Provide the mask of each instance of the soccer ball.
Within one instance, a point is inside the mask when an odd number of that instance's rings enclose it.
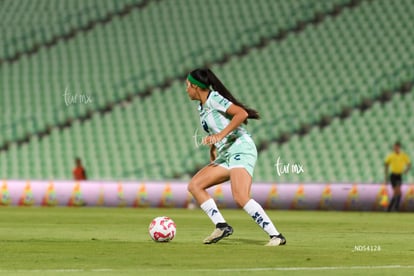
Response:
[[[149,226],[149,233],[152,239],[157,242],[166,242],[170,241],[175,237],[176,231],[176,224],[171,218],[164,216],[161,217],[157,217],[153,219]]]

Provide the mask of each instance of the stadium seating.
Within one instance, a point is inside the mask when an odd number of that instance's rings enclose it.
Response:
[[[364,112],[355,109],[349,118],[343,120],[335,119],[330,126],[323,129],[315,128],[307,135],[303,137],[295,136],[287,143],[282,145],[272,144],[270,148],[260,156],[256,172],[265,179],[272,179],[278,182],[298,182],[310,179],[319,182],[329,181],[334,182],[355,182],[382,183],[384,176],[383,163],[386,155],[392,150],[392,146],[395,141],[401,141],[404,149],[413,159],[411,150],[414,146],[414,134],[411,126],[414,122],[411,115],[414,96],[414,88],[405,95],[398,94],[394,95],[391,101],[384,104],[378,102],[374,104],[372,108]],[[277,157],[281,158],[285,164],[299,163],[305,168],[305,174],[289,174],[278,176],[276,169],[270,167],[277,162]],[[409,174],[409,178],[412,182],[413,175],[412,170]]]
[[[40,0],[35,2],[28,0],[5,0],[0,3],[1,7],[0,12],[1,24],[8,27],[4,29],[0,51],[0,58],[5,59],[10,58],[19,53],[30,51],[33,47],[48,43],[54,38],[66,35],[73,30],[85,28],[91,22],[102,20],[108,15],[121,11],[127,5],[140,4],[144,0],[90,0],[86,1],[80,0],[66,1]]]
[[[85,115],[88,111],[103,108],[108,104],[123,99],[129,95],[143,93],[148,87],[159,85],[166,79],[183,75],[191,69],[233,53],[245,46],[253,45],[262,36],[256,30],[262,28],[268,29],[267,38],[280,30],[288,28],[298,20],[305,20],[313,12],[323,12],[335,3],[347,2],[343,0],[337,0],[327,5],[322,0],[304,1],[294,1],[288,4],[284,1],[246,1],[235,14],[234,9],[238,1],[218,1],[204,7],[207,11],[195,13],[202,3],[198,1],[180,0],[173,3],[168,1],[152,2],[143,10],[135,10],[125,17],[114,16],[109,24],[97,24],[90,32],[81,32],[71,40],[61,41],[50,49],[42,47],[36,55],[30,56],[23,55],[18,61],[11,64],[3,63],[2,74],[6,101],[2,102],[2,109],[6,110],[3,140],[16,140],[33,130],[40,130],[63,122],[68,118],[74,118]],[[112,13],[127,4],[141,2],[132,0],[116,1],[72,1],[70,6],[58,5],[56,1],[44,0],[43,4],[36,6],[29,1],[23,1],[32,16],[26,17],[27,23],[16,24],[13,18],[19,18],[21,11],[16,5],[16,1],[5,1],[3,12],[10,14],[2,17],[3,23],[12,25],[11,38],[7,35],[2,46],[14,45],[14,41],[29,27],[37,31],[45,28],[54,35],[61,35],[69,28],[80,28],[80,26],[68,26],[66,21],[54,24],[56,18],[47,16],[57,10],[56,17],[71,18],[78,12],[90,16],[89,21],[97,20],[101,12],[95,14],[96,7]],[[68,95],[82,95],[91,97],[93,101],[90,105],[76,104],[68,108],[64,97],[65,91]],[[38,17],[51,19],[49,22],[38,21]],[[46,40],[32,42],[42,45]],[[255,16],[248,15],[251,10]]]
[[[246,1],[240,6],[238,1],[218,1],[204,6],[201,1],[180,0],[150,2],[145,9],[132,11],[128,16],[112,18],[111,22],[95,27],[51,48],[41,48],[36,55],[22,57],[14,63],[3,63],[0,85],[4,95],[1,106],[6,112],[0,126],[3,130],[0,142],[13,141],[23,136],[103,108],[109,103],[123,102],[104,114],[95,112],[89,121],[74,120],[69,127],[62,129],[53,128],[50,135],[41,139],[34,135],[28,144],[17,145],[13,143],[7,151],[0,153],[1,174],[8,178],[41,178],[60,179],[71,178],[70,171],[75,156],[81,156],[92,179],[188,179],[193,171],[208,161],[208,148],[195,146],[194,136],[199,126],[196,104],[188,99],[183,82],[176,79],[193,68],[217,61],[226,55],[233,57],[223,64],[215,64],[212,68],[238,98],[260,111],[263,120],[250,122],[248,127],[257,143],[270,142],[283,133],[294,133],[303,124],[313,125],[324,115],[336,117],[344,107],[354,108],[365,99],[375,99],[383,90],[393,90],[404,82],[414,80],[413,22],[410,17],[414,11],[408,0],[398,0],[397,4],[382,0],[362,2],[358,8],[346,10],[337,17],[327,17],[318,25],[309,24],[303,31],[290,33],[284,40],[271,39],[280,31],[295,27],[297,23],[309,20],[317,13],[327,12],[337,5],[349,2],[344,0],[330,1]],[[380,128],[392,112],[397,112],[397,122],[407,125],[408,99],[412,99],[411,92],[402,98],[396,94],[384,107],[376,103],[368,112],[353,111],[351,117],[345,120],[334,119],[329,127],[322,129],[314,128],[303,139],[296,136],[281,146],[273,144],[260,154],[255,179],[267,181],[382,181],[381,161],[395,137],[408,142],[414,135],[412,131],[403,132],[404,128]],[[62,12],[66,16],[86,9],[90,18],[77,24],[84,24],[137,1],[107,1],[75,1]],[[278,156],[285,162],[304,164],[305,173],[278,176],[274,167]],[[88,95],[92,103],[67,104],[64,93]],[[46,21],[27,20],[27,24],[40,29],[54,21]],[[124,101],[128,95],[142,93],[152,86],[151,94],[146,97],[135,97],[130,101]],[[173,79],[172,85],[166,88],[157,88],[167,79]],[[264,38],[269,40],[265,47],[254,48]],[[44,10],[33,7],[33,14],[43,15]],[[14,32],[24,32],[26,24],[22,23]],[[245,56],[237,54],[244,48],[250,49]],[[86,3],[102,6],[98,12]],[[5,45],[17,39],[7,36]],[[7,1],[10,10],[20,11]],[[13,54],[3,50],[4,56]],[[14,26],[13,21],[3,19]]]

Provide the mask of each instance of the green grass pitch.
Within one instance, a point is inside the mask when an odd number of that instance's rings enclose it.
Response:
[[[213,230],[213,225],[204,213],[200,210],[146,208],[142,209],[126,208],[2,207],[0,211],[0,275],[273,275],[277,274],[292,275],[409,275],[414,273],[414,213],[329,212],[325,211],[268,211],[269,215],[287,239],[287,245],[279,247],[265,247],[268,237],[243,210],[222,210],[223,214],[234,228],[234,234],[216,244],[204,245],[201,240]],[[168,243],[157,243],[152,241],[148,234],[148,226],[152,218],[161,215],[171,216],[177,224],[177,234],[174,240]]]

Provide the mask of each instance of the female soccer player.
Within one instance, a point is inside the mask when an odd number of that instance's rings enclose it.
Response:
[[[205,244],[215,243],[233,233],[233,229],[224,219],[215,202],[205,190],[210,187],[230,180],[232,193],[235,202],[246,211],[263,230],[270,236],[270,240],[265,246],[276,246],[286,244],[286,240],[276,228],[261,206],[255,200],[250,198],[250,193],[254,168],[257,158],[257,152],[255,144],[242,124],[247,124],[247,119],[260,119],[257,111],[247,107],[235,99],[227,89],[210,69],[196,69],[189,74],[186,83],[186,90],[191,100],[200,101],[198,109],[200,114],[201,125],[208,134],[203,140],[203,144],[210,145],[210,155],[211,163],[199,171],[191,180],[188,186],[189,192],[193,195],[204,211],[216,226],[215,230],[204,240]]]

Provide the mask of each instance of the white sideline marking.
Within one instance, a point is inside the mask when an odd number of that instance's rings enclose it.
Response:
[[[336,266],[328,267],[330,266],[320,267],[279,267],[257,268],[240,268],[218,269],[182,269],[178,270],[172,269],[143,269],[140,271],[157,271],[161,272],[176,271],[199,272],[244,272],[267,271],[307,271],[330,270],[347,270],[370,269],[414,269],[414,265],[384,265],[380,266]],[[101,269],[40,269],[26,270],[22,269],[14,270],[0,270],[0,273],[8,273],[12,272],[17,273],[43,273],[47,272],[58,273],[88,272],[110,272],[116,270],[103,268]]]
[[[31,269],[24,270],[26,269],[8,270],[0,270],[0,273],[12,273],[10,272],[17,273],[64,273],[83,272],[109,272],[114,270],[112,269],[108,269],[102,268],[104,269],[35,269],[29,270]]]
[[[243,272],[266,271],[303,271],[310,270],[308,271],[327,270],[345,270],[368,269],[391,269],[406,268],[410,269],[414,268],[414,265],[383,265],[381,266],[343,266],[321,267],[286,267],[252,268],[242,268],[236,269],[238,268],[230,269],[205,269],[191,270],[194,271],[198,271],[203,272],[201,271],[209,272],[207,271],[216,272]]]

